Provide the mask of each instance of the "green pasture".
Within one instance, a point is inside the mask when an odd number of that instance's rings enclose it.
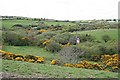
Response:
[[[61,25],[62,27],[62,25],[67,26],[71,26],[75,25],[75,23],[67,22],[56,22],[50,21],[46,21],[45,24],[48,25],[55,25],[53,26],[57,25]]]
[[[48,52],[43,48],[37,47],[33,46],[35,47],[31,46],[3,46],[2,50],[4,50],[8,52],[10,52],[16,54],[27,55],[31,55],[43,57],[47,60],[51,60],[57,57],[57,53],[52,53]]]
[[[118,73],[110,72],[101,71],[97,70],[93,70],[80,68],[74,68],[62,66],[53,65],[47,64],[35,63],[23,62],[19,61],[7,60],[2,60],[2,71],[5,72],[7,71],[8,72],[16,73],[22,75],[28,76],[29,75],[38,74],[39,76],[39,74],[45,77],[54,78],[118,78]]]
[[[111,39],[116,40],[118,39],[118,29],[96,29],[98,30],[93,30],[83,31],[79,31],[78,34],[89,34],[95,36],[95,37],[97,40],[101,40],[101,39],[103,35],[107,35],[110,36]],[[72,33],[75,34],[75,32]]]
[[[27,20],[3,20],[2,23],[2,27],[10,29],[8,28],[10,28],[14,25],[16,24],[20,24],[26,26],[27,25],[38,24],[37,21]]]
[[[20,24],[25,26],[32,25],[39,25],[41,23],[39,21],[29,20],[2,20],[2,27],[5,28],[9,29],[10,28],[14,25],[16,24]],[[71,26],[76,24],[69,22],[62,22],[48,21],[43,21],[45,25],[52,26],[50,25],[55,25],[53,26],[58,25],[63,25],[67,26],[71,25]]]

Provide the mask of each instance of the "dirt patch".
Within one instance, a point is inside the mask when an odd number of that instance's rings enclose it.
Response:
[[[0,74],[0,78],[49,78],[46,76],[42,76],[44,75],[33,73],[35,74],[29,75],[21,75],[17,73],[4,72],[1,72]]]

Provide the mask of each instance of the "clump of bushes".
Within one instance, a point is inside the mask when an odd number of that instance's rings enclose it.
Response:
[[[48,44],[47,44],[45,48],[47,49],[45,50],[52,52],[52,53],[57,52],[61,50],[61,46],[57,43],[53,41],[52,41]]]
[[[69,39],[71,35],[70,33],[61,33],[63,34],[59,34],[54,37],[54,41],[60,44],[64,45],[68,43],[69,41]]]
[[[103,34],[102,39],[105,43],[109,41],[110,40],[111,40],[110,36],[106,35],[104,35]]]
[[[80,61],[80,56],[81,56],[85,53],[81,51],[82,50],[76,47],[71,46],[69,47],[65,47],[61,50],[58,52],[59,59],[58,57],[58,59],[60,63],[78,63],[79,59]]]
[[[7,43],[8,45],[17,46],[27,46],[32,45],[33,39],[30,37],[18,34],[18,33],[10,31],[6,31],[8,32],[3,32],[3,43]]]
[[[112,55],[117,53],[117,41],[113,41],[115,40],[111,41],[113,40],[109,41],[105,43],[89,42],[85,42],[80,44],[80,49],[85,52],[84,57],[85,58],[88,60],[92,60],[94,55],[95,56],[97,57],[95,58],[100,57],[97,55],[111,54]]]
[[[89,34],[79,34],[78,37],[80,38],[80,42],[87,42],[85,41],[93,42],[95,39],[95,37]]]

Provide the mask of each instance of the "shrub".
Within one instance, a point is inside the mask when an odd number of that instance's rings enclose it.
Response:
[[[80,44],[80,46],[81,50],[85,52],[85,53],[84,57],[88,59],[89,60],[93,59],[92,58],[92,56],[96,56],[106,54],[113,54],[117,53],[117,41],[108,41],[107,43],[103,43],[91,42],[85,42]]]
[[[95,40],[95,37],[90,35],[91,34],[78,34],[79,39],[80,37],[80,42],[86,42],[87,41],[91,42]]]
[[[57,52],[60,50],[61,50],[61,46],[57,43],[53,41],[50,42],[50,43],[46,45],[46,50],[52,52],[52,53]]]
[[[58,52],[59,59],[58,57],[59,61],[59,62],[64,63],[76,63],[80,60],[80,56],[84,54],[84,52],[82,52],[79,48],[75,47],[71,46],[73,47],[65,47],[61,50]]]
[[[36,60],[35,56],[31,55],[26,55],[24,60],[28,62],[35,62],[35,58]]]
[[[46,46],[43,44],[47,39],[45,38],[46,37],[42,35],[38,35],[37,37],[36,35],[37,41],[36,45],[42,48]]]
[[[20,24],[16,24],[11,27],[22,27],[24,26]]]
[[[42,34],[46,39],[49,39],[56,35],[56,33],[52,32],[46,32]]]
[[[43,63],[44,62],[44,58],[43,57],[35,56],[35,61],[38,63]]]
[[[48,31],[44,29],[40,29],[42,30],[39,30],[38,34],[40,34]]]
[[[103,34],[102,39],[105,43],[109,41],[110,40],[111,40],[110,36],[106,35],[104,35]]]
[[[4,43],[8,43],[10,45],[20,45],[20,38],[21,38],[23,37],[18,34],[14,32],[4,32],[3,35],[3,41]]]
[[[73,35],[69,38],[69,43],[73,45],[77,44],[76,43],[76,37],[77,36]]]
[[[71,35],[70,33],[64,33],[56,35],[54,39],[56,43],[57,42],[60,44],[64,45],[68,43]]]
[[[25,46],[34,45],[35,41],[34,43],[35,39],[34,41],[33,37],[27,36],[20,34],[16,33],[18,32],[10,31],[6,31],[8,32],[3,32],[3,43],[6,43],[10,45],[17,46]]]
[[[50,64],[53,65],[57,64],[57,61],[56,60],[52,60]]]

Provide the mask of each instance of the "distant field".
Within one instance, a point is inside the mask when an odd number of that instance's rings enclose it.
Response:
[[[34,25],[32,24],[37,25],[39,24],[39,21],[27,20],[3,20],[2,22],[2,26],[6,28],[10,28],[14,25],[16,24],[29,25]],[[49,26],[52,25],[63,25],[67,26],[71,25],[71,26],[76,24],[69,22],[54,22],[50,21],[46,21],[43,23]]]
[[[104,35],[108,35],[112,38],[110,39],[114,39],[117,40],[118,38],[118,29],[103,29],[105,30],[101,29],[97,29],[99,30],[92,30],[86,31],[82,31],[80,32],[79,30],[78,34],[89,34],[95,36],[95,37],[97,40],[101,40],[101,37]],[[74,32],[74,34],[75,34],[75,33]]]
[[[52,60],[55,56],[56,58],[56,53],[52,54],[54,53],[46,52],[48,51],[44,50],[44,48],[34,47],[36,46],[32,47],[34,46],[4,46],[3,49],[4,50],[8,52],[11,52],[15,54],[29,55],[39,56],[43,57],[48,60]]]
[[[76,68],[68,67],[53,65],[47,64],[31,63],[18,61],[8,60],[2,60],[2,71],[4,72],[8,71],[7,72],[17,73],[18,74],[27,76],[28,75],[33,75],[33,78],[35,74],[45,76],[51,78],[118,78],[118,73],[110,72],[101,71],[97,70],[93,70],[80,68]]]
[[[2,26],[6,28],[11,28],[13,25],[18,24],[26,25],[37,24],[35,21],[29,20],[3,20],[2,22]]]
[[[50,22],[46,21],[45,24],[50,25],[63,25],[67,26],[71,25],[71,26],[75,25],[75,23],[67,22]]]

